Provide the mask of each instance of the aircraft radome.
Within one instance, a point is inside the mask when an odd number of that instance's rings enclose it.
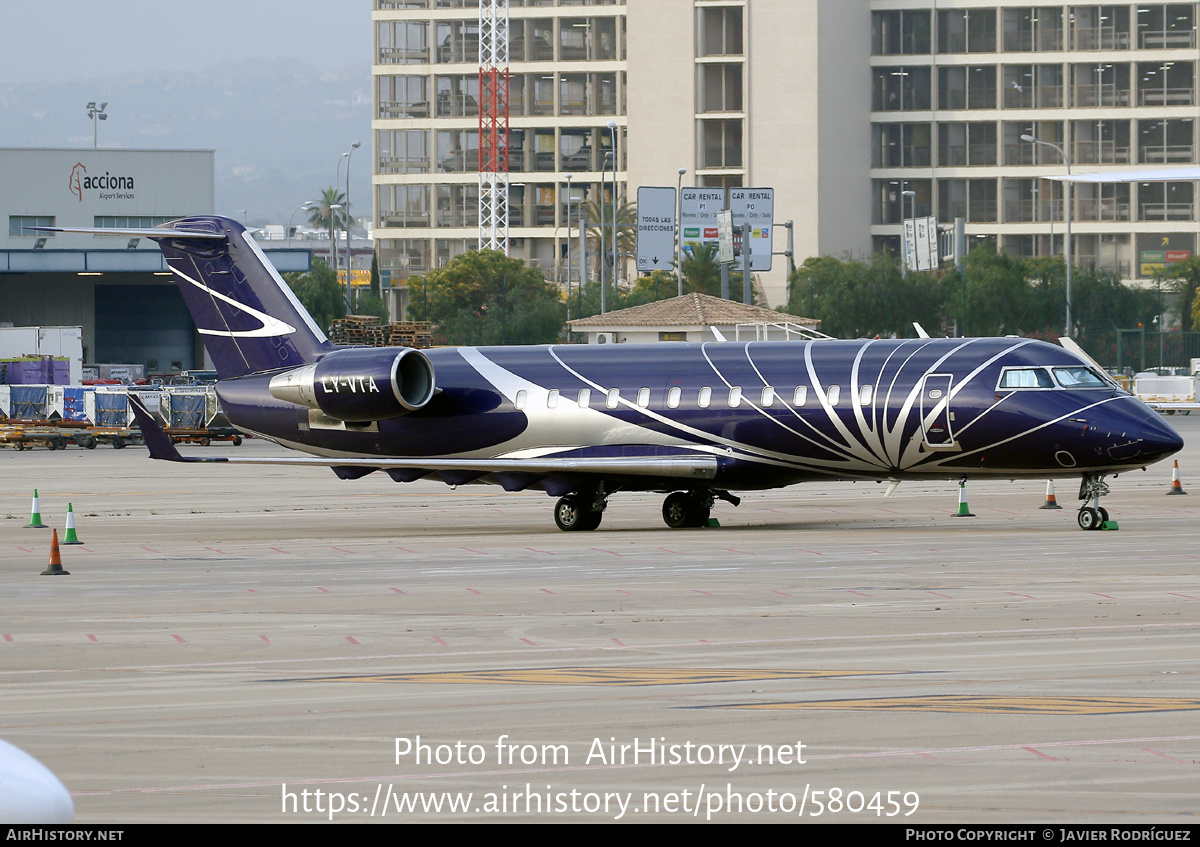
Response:
[[[431,476],[448,484],[493,483],[509,491],[540,490],[557,499],[553,517],[562,530],[595,530],[612,495],[630,490],[665,493],[662,516],[671,528],[703,526],[716,499],[740,503],[735,494],[817,480],[901,480],[979,478],[1080,478],[1079,526],[1098,529],[1108,517],[1100,502],[1109,475],[1144,467],[1179,451],[1183,440],[1159,415],[1121,388],[1081,352],[1027,338],[966,338],[480,347],[430,349],[341,347],[330,343],[240,224],[227,218],[187,217],[156,228],[100,232],[152,238],[165,256],[220,377],[216,390],[231,422],[240,429],[310,454],[301,458],[198,458],[181,456],[142,408],[136,411],[153,457],[172,461],[327,465],[343,480],[382,471],[399,483]]]

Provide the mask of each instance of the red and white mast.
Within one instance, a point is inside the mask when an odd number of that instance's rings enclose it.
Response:
[[[509,139],[509,0],[479,0],[479,47],[480,59],[479,82],[480,102],[479,123],[479,249],[499,250],[508,253]]]

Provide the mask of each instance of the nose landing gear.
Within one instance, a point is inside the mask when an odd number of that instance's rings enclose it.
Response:
[[[1081,481],[1079,500],[1084,501],[1078,512],[1077,521],[1081,529],[1085,530],[1118,529],[1117,524],[1110,520],[1107,510],[1100,506],[1100,497],[1108,495],[1110,491],[1109,486],[1105,483],[1103,474],[1085,474]]]

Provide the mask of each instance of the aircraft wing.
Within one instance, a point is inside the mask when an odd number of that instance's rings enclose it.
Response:
[[[351,471],[358,468],[365,472],[376,470],[446,472],[463,472],[476,475],[510,473],[543,475],[588,473],[612,476],[647,476],[692,479],[713,479],[718,468],[715,456],[703,453],[665,456],[620,457],[522,458],[494,459],[407,457],[326,457],[306,456],[284,457],[183,457],[137,396],[131,394],[128,399],[152,459],[186,463],[209,462],[264,465],[318,466]]]

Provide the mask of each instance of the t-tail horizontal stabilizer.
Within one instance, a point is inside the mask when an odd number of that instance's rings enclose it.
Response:
[[[150,414],[139,397],[131,393],[127,398],[150,454],[149,458],[177,462],[195,462],[210,461],[225,462],[227,458],[209,458],[185,457],[180,454],[170,438]]]

